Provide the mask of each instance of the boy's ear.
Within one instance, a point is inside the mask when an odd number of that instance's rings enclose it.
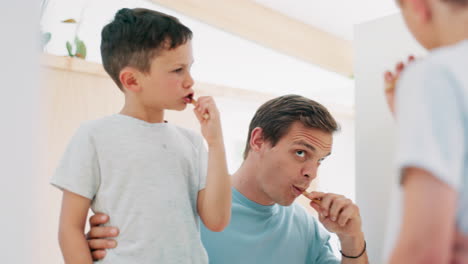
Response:
[[[422,22],[426,22],[430,21],[432,14],[431,9],[431,5],[428,0],[409,0],[410,4],[410,8],[412,8],[418,19]]]
[[[252,151],[258,152],[262,147],[265,143],[264,137],[263,134],[263,129],[259,127],[257,127],[252,130],[249,144]]]
[[[136,69],[130,67],[126,67],[121,70],[119,75],[119,79],[124,89],[126,89],[135,92],[140,92],[142,88],[139,80],[140,74]]]

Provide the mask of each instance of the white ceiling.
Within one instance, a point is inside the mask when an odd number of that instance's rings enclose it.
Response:
[[[353,26],[366,21],[393,14],[399,11],[394,0],[287,0],[252,0],[276,11],[339,37],[349,40],[353,40]]]

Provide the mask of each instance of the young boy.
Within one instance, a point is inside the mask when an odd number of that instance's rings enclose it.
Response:
[[[209,149],[207,154],[202,138],[194,133],[164,121],[164,110],[182,110],[193,101],[193,80],[190,74],[190,68],[193,62],[191,42],[192,32],[175,18],[161,13],[145,9],[121,9],[115,16],[114,20],[102,30],[101,54],[104,67],[125,95],[125,104],[120,113],[83,124],[72,139],[54,176],[51,183],[63,190],[63,201],[60,219],[59,240],[65,263],[92,263],[92,258],[84,233],[84,228],[89,206],[95,212],[104,212],[110,216],[109,225],[119,226],[118,248],[109,251],[103,263],[208,263],[207,255],[200,240],[199,217],[210,230],[221,231],[226,227],[230,219],[231,207],[231,184],[227,169],[219,114],[212,97],[199,98],[194,111]]]
[[[398,83],[395,108],[398,127],[397,167],[399,171],[402,192],[398,198],[402,199],[401,218],[398,212],[393,212],[390,220],[395,219],[391,233],[397,233],[395,240],[390,239],[388,262],[394,264],[460,263],[461,251],[453,246],[468,234],[468,6],[468,0],[399,0],[399,4],[407,26],[418,42],[430,51],[426,58],[413,62],[402,72],[404,67],[401,63],[397,66],[396,75],[386,72],[386,81],[390,84],[402,73]],[[393,91],[390,87],[386,94],[391,109],[393,109]]]

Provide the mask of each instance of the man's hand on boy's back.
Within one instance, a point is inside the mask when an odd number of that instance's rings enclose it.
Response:
[[[221,125],[219,112],[214,100],[211,96],[203,96],[198,98],[194,110],[194,112],[199,121],[201,125],[201,132],[210,147],[217,144],[223,144],[223,141]]]
[[[395,116],[395,91],[397,82],[402,72],[407,65],[413,62],[414,62],[415,58],[413,55],[409,55],[411,56],[408,56],[408,60],[406,65],[402,62],[397,63],[395,67],[395,72],[387,71],[384,73],[385,89],[385,95],[387,103],[388,106],[391,113]]]
[[[113,239],[109,239],[112,237],[117,237],[119,233],[119,229],[115,227],[103,226],[100,225],[105,224],[109,221],[109,216],[102,213],[98,213],[90,217],[89,221],[90,225],[90,230],[87,234],[87,238],[89,247],[92,253],[93,260],[97,260],[105,258],[106,253],[106,249],[113,248],[117,247],[117,242]]]

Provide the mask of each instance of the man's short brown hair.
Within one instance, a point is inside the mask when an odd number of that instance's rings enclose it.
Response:
[[[293,123],[299,122],[306,127],[311,128],[315,128],[331,134],[339,130],[339,126],[327,109],[322,105],[310,99],[297,95],[284,95],[268,101],[259,108],[251,121],[249,128],[247,141],[244,153],[244,160],[250,151],[250,141],[252,131],[257,127],[262,128],[263,134],[263,138],[274,146],[289,130]]]

